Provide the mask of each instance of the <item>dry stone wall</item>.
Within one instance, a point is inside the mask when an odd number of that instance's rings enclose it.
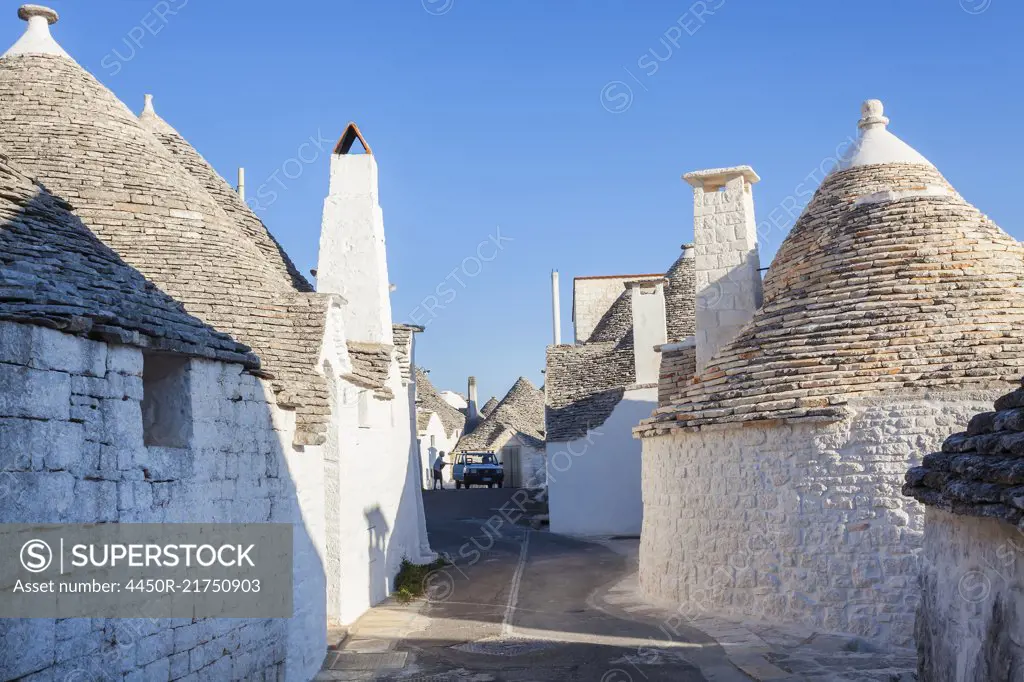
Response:
[[[301,463],[288,460],[282,443],[291,444],[295,414],[274,409],[267,401],[271,389],[237,365],[192,358],[187,361],[193,432],[186,448],[146,447],[141,406],[144,391],[142,350],[89,340],[40,327],[0,321],[0,522],[76,523],[87,522],[295,522],[294,617],[280,620],[238,619],[38,619],[0,620],[0,678],[30,681],[103,678],[112,671],[128,680],[307,680],[319,668],[325,647],[324,576],[315,547],[318,531],[301,522],[299,501],[323,476],[323,466],[318,449],[307,447]],[[303,512],[312,519],[324,513],[303,500]]]
[[[926,514],[921,572],[922,594],[915,631],[919,663],[919,678],[928,682],[967,682],[997,680],[1017,680],[1024,667],[1024,647],[1020,645],[1021,615],[1024,611],[1021,596],[1024,591],[1024,536],[1018,528],[998,519],[956,515],[930,507]]]
[[[770,426],[728,426],[643,439],[643,476],[644,524],[640,552],[640,583],[646,594],[675,601],[695,613],[705,610],[768,621],[798,622],[822,629],[859,635],[889,645],[910,646],[918,594],[918,555],[923,527],[923,507],[900,493],[904,471],[993,400],[993,393],[908,396],[856,401],[852,418],[833,424],[782,424]]]

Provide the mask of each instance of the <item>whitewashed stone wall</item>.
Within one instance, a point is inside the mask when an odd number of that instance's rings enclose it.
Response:
[[[644,522],[640,552],[640,581],[644,592],[661,599],[670,599],[695,612],[710,611],[768,621],[797,622],[822,629],[859,635],[887,645],[908,646],[912,640],[914,610],[918,601],[918,557],[924,521],[923,507],[900,493],[905,471],[925,453],[937,450],[948,434],[963,429],[972,415],[990,408],[994,392],[866,400],[853,403],[854,416],[843,423],[736,427],[643,439],[643,481]]]
[[[515,436],[505,444],[519,447],[521,487],[533,489],[547,487],[547,457],[545,449],[534,447]],[[505,463],[505,485],[509,485],[509,467]]]
[[[547,443],[550,530],[555,533],[586,536],[603,535],[633,535],[640,534],[644,510],[641,495],[641,442],[632,437],[632,428],[642,419],[648,417],[657,404],[657,388],[627,390],[610,416],[601,426],[590,430],[585,437],[573,441]]]
[[[435,559],[427,540],[419,472],[419,453],[415,436],[413,384],[404,387],[397,361],[393,361],[388,382],[395,396],[391,401],[373,398],[373,391],[357,387],[336,376],[331,378],[333,419],[328,440],[328,536],[327,540],[328,614],[333,623],[350,624],[372,606],[389,596],[402,559],[406,558],[415,563],[425,563]],[[330,457],[338,457],[333,467]]]
[[[0,522],[289,522],[295,524],[294,616],[288,620],[218,619],[64,619],[0,620],[0,677],[35,682],[70,679],[103,679],[112,672],[129,680],[272,679],[309,680],[321,664],[326,646],[322,522],[322,455],[318,448],[292,451],[295,416],[269,405],[270,389],[235,365],[192,359],[188,365],[193,432],[185,448],[145,447],[141,403],[143,396],[143,353],[135,348],[110,346],[44,328],[0,322]]]
[[[696,314],[696,363],[698,372],[702,371],[719,348],[733,339],[761,305],[762,293],[751,180],[741,170],[721,173],[711,171],[688,174],[687,179],[694,187],[694,211]]]
[[[916,635],[919,658],[919,676],[925,682],[967,682],[1019,679],[1024,667],[1024,650],[1020,638],[1024,616],[1024,532],[1001,520],[954,515],[929,507],[926,512],[921,576],[922,600],[918,612]]]
[[[423,488],[430,490],[433,486],[432,467],[438,453],[444,452],[447,465],[443,471],[442,479],[446,484],[451,482],[452,463],[453,459],[451,453],[458,440],[458,432],[454,431],[450,434],[446,433],[443,423],[437,413],[432,413],[426,429],[418,433],[420,460],[420,470]]]

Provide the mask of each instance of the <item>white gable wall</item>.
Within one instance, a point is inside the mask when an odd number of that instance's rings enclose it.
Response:
[[[435,558],[428,545],[420,491],[419,454],[414,437],[411,385],[403,386],[397,361],[393,361],[388,384],[396,396],[390,400],[378,400],[372,393],[335,376],[334,408],[336,416],[332,422],[333,440],[340,444],[337,467],[329,484],[332,490],[327,505],[334,517],[334,529],[328,536],[329,582],[338,586],[331,594],[328,612],[332,621],[347,625],[390,594],[393,580],[404,557],[415,563],[427,562]]]
[[[426,429],[418,433],[418,441],[420,456],[420,470],[422,481],[422,486],[426,489],[431,489],[433,485],[432,466],[439,452],[445,452],[445,460],[448,465],[444,470],[442,480],[446,483],[451,483],[452,460],[451,452],[458,441],[460,434],[457,430],[450,434],[446,433],[443,423],[437,413],[432,413]]]
[[[642,419],[648,417],[657,403],[657,388],[641,388],[627,391],[604,424],[589,431],[587,436],[573,441],[547,443],[548,476],[547,481],[551,531],[560,534],[587,536],[602,535],[639,535],[643,518],[643,503],[641,497],[641,442],[632,437],[632,428]]]

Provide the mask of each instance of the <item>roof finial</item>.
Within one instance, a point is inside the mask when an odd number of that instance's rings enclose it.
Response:
[[[858,123],[858,127],[864,129],[874,128],[880,126],[884,128],[889,123],[889,119],[883,115],[884,110],[883,103],[877,99],[865,100],[861,108],[862,117]]]
[[[155,115],[155,110],[153,102],[153,94],[144,94],[144,105],[143,114]]]
[[[59,20],[59,16],[56,11],[48,7],[32,4],[25,4],[20,7],[18,11],[18,17],[29,23],[33,17],[41,17],[46,19],[48,25],[53,25]]]
[[[19,7],[18,16],[29,24],[25,32],[17,42],[2,55],[8,57],[29,54],[44,54],[60,56],[71,58],[53,38],[50,32],[50,25],[55,24],[59,18],[57,12],[50,8],[38,5],[28,4]]]

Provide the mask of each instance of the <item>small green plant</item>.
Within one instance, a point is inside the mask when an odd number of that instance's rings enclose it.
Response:
[[[396,600],[402,603],[407,603],[424,595],[426,588],[426,579],[433,572],[451,564],[444,558],[440,557],[430,564],[414,564],[407,559],[403,559],[398,573],[395,578],[393,595]]]

